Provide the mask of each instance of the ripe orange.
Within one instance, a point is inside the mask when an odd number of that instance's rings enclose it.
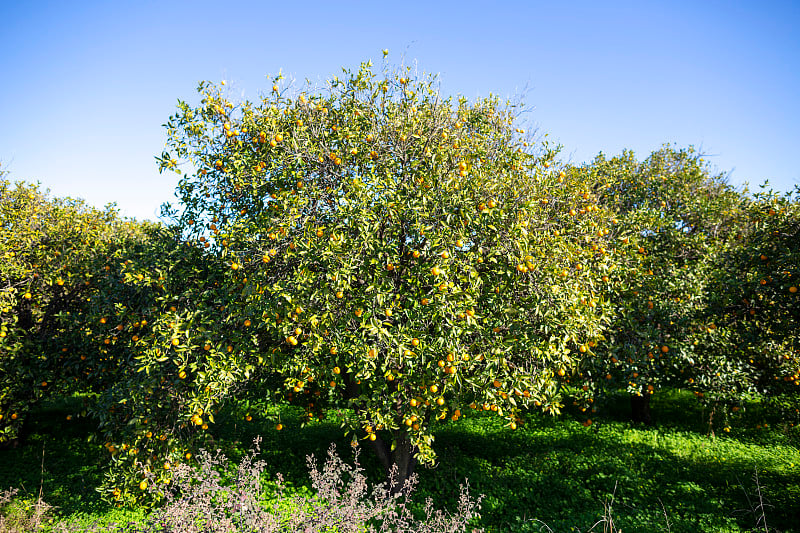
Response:
[[[799,289],[795,286],[791,286],[789,289],[789,292],[792,293],[796,293],[798,290]]]
[[[283,425],[279,423],[278,423],[275,428],[277,431],[281,431],[283,429]]]

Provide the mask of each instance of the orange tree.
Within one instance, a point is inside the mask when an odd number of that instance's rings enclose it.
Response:
[[[91,372],[99,366],[85,352],[85,340],[76,332],[75,324],[96,302],[91,301],[92,286],[102,271],[100,267],[109,257],[125,246],[144,239],[143,227],[135,222],[122,220],[113,209],[97,210],[71,199],[50,199],[37,186],[0,180],[0,324],[0,444],[16,439],[25,415],[32,403],[47,395],[101,390],[103,374]]]
[[[635,421],[650,422],[649,397],[661,386],[689,386],[699,374],[717,372],[726,365],[724,351],[702,350],[698,347],[697,334],[715,327],[713,319],[708,317],[710,286],[721,258],[733,245],[742,214],[743,197],[727,184],[723,176],[712,175],[693,148],[678,150],[665,146],[640,163],[630,151],[611,159],[600,156],[590,165],[570,171],[607,184],[599,201],[617,214],[621,228],[620,243],[626,251],[617,255],[616,269],[608,289],[617,311],[603,350],[598,350],[595,357],[585,359],[584,400],[608,389],[625,388],[631,395],[632,416]],[[726,380],[736,380],[737,372],[732,367],[726,373]]]
[[[213,257],[202,257],[202,248],[187,245],[175,232],[158,224],[121,220],[113,209],[98,210],[72,199],[50,199],[35,186],[1,181],[0,186],[0,319],[0,445],[17,439],[27,411],[38,400],[81,392],[86,407],[68,417],[91,416],[96,422],[110,459],[103,488],[104,497],[120,503],[137,501],[143,495],[142,482],[149,477],[164,483],[169,477],[169,465],[186,458],[205,438],[199,414],[213,420],[213,415],[203,413],[207,394],[213,387],[216,398],[224,398],[223,388],[232,381],[232,358],[226,359],[225,373],[215,372],[216,383],[198,389],[196,374],[216,364],[215,352],[226,353],[226,347],[237,339],[236,328],[221,317],[219,306],[231,298],[220,293]],[[190,328],[202,336],[205,324],[214,322],[226,330],[226,343],[210,345],[215,336],[205,336],[197,354],[193,353],[182,331]],[[182,422],[178,414],[186,409],[198,415]]]
[[[150,232],[145,246],[127,248],[106,262],[91,294],[95,303],[74,326],[84,340],[85,349],[98,364],[97,373],[112,372],[113,381],[106,380],[90,410],[98,425],[111,461],[101,491],[107,499],[120,503],[132,503],[150,495],[146,490],[151,483],[167,483],[174,464],[190,460],[194,449],[205,442],[207,422],[214,422],[212,407],[230,395],[253,368],[252,362],[244,361],[232,347],[247,343],[245,327],[233,323],[225,317],[224,304],[235,297],[225,293],[231,289],[222,283],[220,263],[212,257],[203,257],[202,249],[185,242],[172,230],[161,227]]]
[[[736,236],[738,245],[725,254],[719,262],[711,292],[712,298],[709,307],[709,322],[714,319],[714,324],[699,332],[697,340],[707,353],[717,351],[726,354],[724,365],[704,360],[710,371],[700,372],[695,376],[693,387],[713,400],[731,404],[736,402],[740,392],[762,395],[782,410],[784,415],[798,422],[798,384],[800,380],[800,346],[796,343],[800,332],[800,278],[798,272],[800,261],[800,203],[797,190],[784,194],[763,190],[748,200],[745,222],[739,227]],[[730,380],[730,373],[721,369],[735,368],[734,380]],[[738,410],[739,405],[733,405],[732,410]]]
[[[202,287],[215,282],[209,270],[214,264],[207,258],[201,262],[200,251],[188,246],[163,226],[120,219],[114,209],[98,210],[72,199],[51,199],[34,185],[1,181],[0,186],[0,350],[0,444],[17,440],[28,409],[40,399],[82,393],[86,407],[80,413],[97,421],[112,463],[106,474],[105,495],[118,501],[133,501],[143,493],[139,486],[146,472],[163,474],[163,465],[177,454],[181,459],[199,435],[174,424],[176,411],[196,399],[193,389],[180,388],[185,371],[180,367],[180,355],[170,358],[168,367],[164,358],[157,354],[158,376],[138,371],[140,350],[154,355],[160,346],[169,346],[179,352],[175,323],[183,318],[174,308],[186,301],[206,303]]]
[[[174,320],[179,345],[155,345],[139,359],[143,368],[154,368],[160,359],[211,353],[216,362],[186,377],[211,405],[232,386],[261,378],[263,368],[282,375],[279,396],[305,406],[308,423],[333,406],[350,432],[371,444],[387,470],[396,464],[402,481],[417,462],[434,462],[433,431],[436,421],[456,420],[472,409],[493,412],[514,429],[526,407],[558,413],[560,382],[571,377],[582,357],[599,343],[608,308],[599,291],[609,266],[614,232],[608,211],[597,205],[597,197],[583,180],[565,179],[547,145],[532,142],[515,123],[513,110],[492,97],[471,102],[440,96],[433,77],[414,75],[409,69],[375,74],[368,63],[329,81],[324,90],[285,88],[279,76],[270,91],[256,102],[231,103],[220,87],[202,83],[198,107],[182,103],[168,123],[168,149],[159,159],[163,170],[176,170],[179,160],[192,166],[178,186],[179,204],[171,213],[186,239],[203,249],[208,260],[224,261],[226,269],[218,283],[227,300],[184,329]],[[199,403],[180,412],[184,424],[212,422],[199,414]]]

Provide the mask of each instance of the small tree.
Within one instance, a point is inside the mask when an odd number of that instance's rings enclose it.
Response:
[[[344,426],[371,444],[387,471],[396,464],[403,480],[411,473],[415,461],[434,462],[433,433],[436,421],[456,420],[470,409],[491,411],[515,429],[527,407],[559,412],[559,382],[570,377],[582,356],[600,341],[606,305],[599,295],[600,280],[608,271],[614,234],[609,213],[597,205],[592,183],[567,179],[555,166],[555,150],[533,142],[514,123],[514,110],[491,97],[474,102],[444,98],[435,89],[435,77],[417,77],[408,69],[375,75],[369,63],[330,81],[324,91],[284,89],[280,78],[259,102],[230,103],[219,86],[200,84],[201,105],[179,104],[179,112],[168,121],[169,147],[159,160],[164,170],[177,168],[177,160],[187,160],[194,169],[179,182],[179,208],[169,211],[188,239],[204,247],[209,258],[224,259],[228,266],[224,281],[230,296],[219,322],[203,323],[205,337],[224,338],[228,333],[219,324],[235,325],[247,333],[229,352],[216,348],[227,343],[211,342],[218,365],[192,377],[212,395],[225,361],[241,357],[257,367],[279,371],[285,382],[278,396],[305,405],[309,422],[335,406]],[[201,334],[189,330],[186,344],[202,351]]]

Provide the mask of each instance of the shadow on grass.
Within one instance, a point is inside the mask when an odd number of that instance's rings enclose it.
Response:
[[[797,527],[800,514],[800,481],[797,468],[786,469],[787,463],[753,447],[741,445],[734,439],[710,439],[687,432],[631,429],[622,424],[610,423],[596,431],[584,428],[576,422],[540,423],[536,420],[516,433],[493,431],[484,432],[455,427],[439,432],[436,441],[441,464],[432,477],[422,473],[421,491],[432,494],[438,503],[453,504],[441,490],[456,480],[468,477],[475,492],[488,494],[484,504],[484,523],[502,530],[523,531],[519,520],[538,518],[556,531],[570,530],[574,525],[586,530],[603,515],[603,502],[614,501],[615,523],[625,531],[661,530],[666,527],[665,512],[670,521],[672,531],[731,531],[748,530],[756,524],[747,495],[753,498],[756,488],[751,478],[757,465],[763,491],[772,506],[767,512],[771,526],[787,531]],[[787,450],[796,460],[800,457],[796,450]]]
[[[418,467],[420,482],[415,499],[420,508],[426,497],[432,497],[437,508],[455,508],[459,484],[468,479],[472,495],[484,494],[481,523],[489,531],[544,531],[533,519],[539,519],[555,531],[587,530],[603,515],[604,503],[613,500],[615,524],[626,531],[666,531],[665,513],[672,531],[747,531],[756,524],[747,496],[754,498],[756,487],[751,478],[757,466],[762,489],[771,507],[766,510],[770,525],[784,531],[794,531],[800,511],[800,466],[800,454],[796,447],[782,445],[765,446],[750,435],[750,429],[713,440],[692,423],[678,425],[696,415],[680,396],[669,399],[654,402],[656,426],[638,429],[625,422],[608,420],[599,427],[585,428],[567,416],[559,419],[535,417],[512,433],[499,420],[483,415],[466,416],[457,424],[445,424],[437,431],[434,446],[440,458],[435,468]],[[111,508],[100,501],[94,487],[101,483],[104,454],[100,445],[85,442],[92,429],[90,420],[64,421],[74,407],[50,407],[30,414],[27,445],[15,450],[0,450],[0,489],[15,486],[35,499],[41,481],[45,500],[59,507],[62,515],[106,513]],[[305,457],[312,454],[322,460],[332,441],[345,461],[352,461],[353,449],[338,424],[328,419],[300,430],[297,411],[281,410],[285,430],[276,432],[273,420],[266,418],[247,422],[233,409],[213,428],[216,441],[231,460],[238,461],[251,446],[254,436],[263,436],[261,458],[267,462],[267,477],[281,473],[290,488],[303,493],[311,493]],[[382,472],[369,447],[362,442],[361,462],[371,483],[382,482]],[[758,432],[762,440],[777,442],[776,430]],[[44,447],[44,473],[42,477],[42,451]]]

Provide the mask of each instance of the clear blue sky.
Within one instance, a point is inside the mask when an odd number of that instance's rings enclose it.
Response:
[[[0,161],[16,180],[39,181],[55,195],[81,197],[97,207],[115,201],[124,215],[155,219],[161,202],[172,200],[177,174],[157,172],[154,158],[165,145],[164,124],[179,98],[194,102],[198,80],[224,81],[250,99],[269,87],[265,76],[279,72],[320,81],[368,59],[381,63],[381,49],[388,48],[393,62],[416,60],[421,70],[440,74],[443,93],[475,97],[493,93],[508,98],[524,92],[529,122],[564,146],[564,156],[574,163],[590,161],[600,150],[610,155],[630,147],[642,158],[665,142],[699,146],[720,171],[729,172],[733,184],[764,182],[784,192],[800,182],[800,56],[800,2],[683,2],[425,1],[383,2],[313,1],[190,1],[26,2],[0,0]]]

